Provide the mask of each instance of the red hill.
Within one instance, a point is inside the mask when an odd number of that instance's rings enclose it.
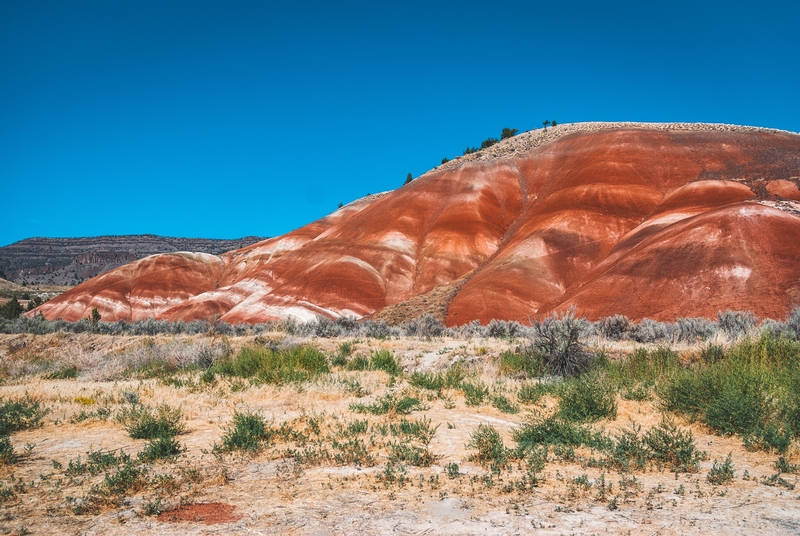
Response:
[[[289,234],[220,255],[178,253],[150,256],[92,279],[38,308],[47,319],[80,320],[96,306],[104,320],[135,320],[149,317],[190,320],[217,314],[225,321],[254,323],[290,316],[306,320],[316,315],[371,315],[406,301],[427,303],[426,293],[447,300],[432,307],[451,325],[495,319],[523,320],[574,305],[590,319],[620,313],[637,320],[646,316],[666,321],[682,316],[712,316],[726,308],[750,310],[759,315],[782,319],[800,300],[800,135],[785,132],[723,125],[668,124],[597,124],[585,123],[526,133],[442,166],[393,192],[360,200]],[[451,292],[440,291],[443,285],[453,285]]]

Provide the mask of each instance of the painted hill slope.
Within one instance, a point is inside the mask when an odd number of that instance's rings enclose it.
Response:
[[[80,319],[96,306],[105,320],[158,318],[191,320],[217,314],[228,322],[257,322],[288,316],[309,319],[318,314],[366,316],[408,301],[427,301],[426,295],[444,297],[435,307],[449,325],[497,318],[523,320],[572,305],[591,318],[617,313],[668,320],[681,316],[713,316],[721,308],[747,309],[764,316],[783,318],[800,300],[800,135],[785,132],[723,125],[582,123],[526,133],[469,156],[449,162],[396,191],[354,202],[325,218],[282,236],[217,256],[185,253],[150,256],[92,279],[39,308],[46,318]]]

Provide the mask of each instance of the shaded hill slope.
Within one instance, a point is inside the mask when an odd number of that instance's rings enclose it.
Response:
[[[452,325],[496,318],[524,320],[572,305],[591,318],[619,313],[638,319],[647,316],[667,320],[680,316],[712,316],[726,307],[751,310],[760,315],[783,317],[800,301],[800,239],[800,187],[800,135],[724,124],[572,124],[523,134],[471,155],[449,162],[394,192],[357,201],[318,221],[283,236],[218,256],[164,255],[135,262],[84,283],[40,308],[46,318],[79,319],[97,307],[105,319],[136,319],[150,317],[191,320],[216,314],[228,322],[258,322],[289,316],[307,320],[316,315],[372,315],[391,305],[394,312],[428,307]],[[440,290],[429,296],[437,302],[429,307],[421,295],[458,280],[455,291]]]

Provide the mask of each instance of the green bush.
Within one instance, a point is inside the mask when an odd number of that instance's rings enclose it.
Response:
[[[39,402],[31,399],[27,394],[24,398],[17,400],[0,401],[0,436],[7,436],[14,432],[29,429],[37,428],[42,425],[41,420],[48,413],[50,409],[42,408]]]
[[[710,357],[686,368],[678,368],[656,387],[664,408],[703,422],[722,435],[737,435],[743,438],[746,447],[784,452],[800,432],[800,344],[784,336],[766,330],[757,338],[744,338],[725,352],[723,357]]]
[[[680,364],[678,354],[674,352],[668,347],[661,346],[651,352],[644,348],[637,348],[622,364],[622,370],[631,380],[638,381],[654,381],[665,377],[673,373],[679,369]]]
[[[369,467],[374,466],[376,462],[374,457],[369,451],[367,444],[362,440],[358,438],[352,438],[345,442],[333,441],[331,445],[334,450],[333,459],[338,465],[348,465],[360,467],[364,466]]]
[[[435,462],[435,458],[427,448],[403,443],[389,443],[390,450],[388,458],[390,462],[399,463],[406,463],[413,466],[422,467],[429,467]]]
[[[370,363],[368,358],[364,356],[358,355],[351,360],[346,363],[345,368],[350,371],[364,371],[369,369]]]
[[[11,465],[17,463],[18,457],[12,445],[8,436],[0,437],[0,466],[5,465]]]
[[[658,463],[666,466],[675,472],[696,472],[700,461],[705,458],[705,453],[697,450],[693,436],[690,430],[682,431],[671,419],[664,419],[660,424],[650,429],[644,436],[644,441],[651,453],[652,458]]]
[[[77,378],[78,374],[78,370],[76,366],[73,365],[45,373],[42,377],[46,380],[73,379]]]
[[[645,401],[652,399],[652,389],[653,385],[649,383],[640,383],[625,389],[622,393],[622,397],[624,400]]]
[[[779,472],[784,473],[797,474],[800,470],[800,465],[790,463],[785,456],[780,456],[773,465]]]
[[[415,387],[440,392],[445,388],[445,379],[443,373],[423,372],[414,371],[409,377],[408,380],[409,384]]]
[[[410,385],[417,387],[436,391],[440,392],[444,389],[452,389],[459,388],[465,376],[463,367],[458,363],[441,372],[413,372],[408,380]]]
[[[103,472],[107,472],[111,468],[130,463],[131,459],[130,456],[120,450],[117,454],[115,451],[90,451],[87,454],[86,462],[83,462],[80,457],[76,460],[70,460],[67,468],[65,472],[66,476],[81,476],[87,474],[93,476]]]
[[[735,478],[735,472],[733,467],[731,455],[729,454],[724,462],[720,463],[715,459],[707,477],[708,482],[714,485],[728,484]]]
[[[426,446],[429,445],[436,433],[438,426],[433,427],[430,419],[424,418],[419,420],[402,418],[398,422],[389,424],[389,430],[392,435],[397,436],[403,436],[414,439]]]
[[[460,469],[458,463],[452,462],[445,466],[445,473],[450,479],[454,479],[459,478],[460,474]]]
[[[531,416],[527,421],[522,423],[520,427],[514,431],[513,435],[520,451],[525,452],[543,445],[558,445],[572,447],[586,446],[593,448],[607,448],[610,444],[609,440],[587,426],[583,426],[574,422],[563,419],[558,416],[543,418],[536,416]]]
[[[723,435],[751,435],[764,424],[771,420],[772,412],[770,401],[770,387],[766,378],[756,370],[743,367],[740,374],[733,374],[727,375],[723,378],[721,387],[714,395],[705,409],[705,422],[717,432]]]
[[[481,424],[471,435],[470,439],[466,446],[469,449],[473,449],[478,452],[471,457],[471,459],[483,465],[491,465],[493,468],[502,469],[508,464],[510,452],[505,446],[499,433],[493,426],[489,425]]]
[[[115,473],[106,474],[103,483],[104,491],[113,496],[118,497],[123,496],[133,489],[136,489],[144,483],[145,477],[145,472],[143,468],[137,467],[130,463],[127,463]]]
[[[123,409],[117,418],[125,427],[131,438],[136,439],[153,439],[165,437],[171,437],[184,433],[185,429],[180,408],[173,408],[166,404],[161,404],[154,409],[149,406],[140,404]]]
[[[693,367],[678,371],[664,382],[657,385],[657,392],[662,401],[663,408],[683,415],[693,420],[701,419],[704,415],[705,411],[716,392],[718,392],[721,378],[717,371],[704,368]]]
[[[465,401],[468,406],[478,406],[482,404],[489,395],[489,389],[484,383],[479,380],[473,382],[462,382],[460,388],[465,396]]]
[[[616,418],[617,410],[616,389],[603,374],[589,374],[567,381],[559,389],[559,395],[560,401],[558,414],[560,418],[575,422],[592,422],[606,418],[612,419]]]
[[[492,406],[504,413],[514,414],[518,413],[520,409],[518,405],[512,403],[504,396],[500,395],[496,395],[491,397]]]
[[[369,366],[370,370],[382,370],[393,376],[397,376],[403,373],[402,367],[396,359],[393,353],[388,350],[383,349],[378,351],[373,352],[370,357]]]
[[[257,453],[263,449],[266,443],[271,437],[268,431],[268,426],[262,417],[256,413],[248,412],[241,412],[235,411],[232,424],[228,426],[221,440],[221,444],[215,444],[212,450],[216,453],[220,453],[236,451],[245,452],[253,454]]]
[[[608,444],[600,450],[605,451],[605,460],[606,466],[615,468],[621,471],[642,470],[650,463],[654,463],[660,468],[666,467],[675,472],[694,472],[698,469],[699,461],[705,458],[705,453],[698,451],[691,432],[681,430],[670,419],[664,419],[660,424],[652,428],[646,434],[640,435],[641,427],[633,423],[628,429],[618,432]]]
[[[629,428],[619,431],[613,439],[613,445],[607,450],[608,454],[607,461],[610,466],[625,472],[644,469],[651,458],[651,454],[640,433],[641,427],[633,422]]]
[[[521,386],[517,394],[519,401],[524,404],[534,404],[538,402],[540,398],[546,394],[550,394],[554,392],[556,388],[555,384],[551,383],[544,383],[539,382],[535,383],[526,383]]]
[[[344,342],[339,345],[338,352],[331,360],[331,365],[336,366],[345,366],[347,363],[347,358],[352,354],[354,347],[354,342]]]
[[[723,347],[719,345],[707,345],[701,349],[700,357],[703,362],[711,364],[716,363],[723,360],[725,356],[725,352]]]
[[[249,378],[258,383],[281,384],[312,379],[321,374],[330,372],[327,357],[315,347],[302,345],[287,349],[279,350],[257,346],[244,347],[233,359],[220,361],[209,369],[210,374],[217,374],[245,378]]]
[[[172,437],[161,436],[155,439],[150,440],[146,448],[138,454],[139,459],[144,462],[153,462],[158,460],[173,459],[182,454],[185,450],[177,440]]]
[[[534,352],[529,351],[518,353],[507,350],[500,355],[499,364],[500,373],[508,375],[523,375],[526,377],[540,377],[544,374],[545,370],[544,364],[542,358]]]

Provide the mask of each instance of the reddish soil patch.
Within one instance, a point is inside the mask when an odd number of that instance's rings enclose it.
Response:
[[[241,519],[240,515],[235,514],[236,506],[220,503],[204,503],[202,504],[192,504],[186,505],[162,512],[157,519],[161,522],[178,522],[182,521],[201,522],[207,525],[226,523],[232,522]]]

